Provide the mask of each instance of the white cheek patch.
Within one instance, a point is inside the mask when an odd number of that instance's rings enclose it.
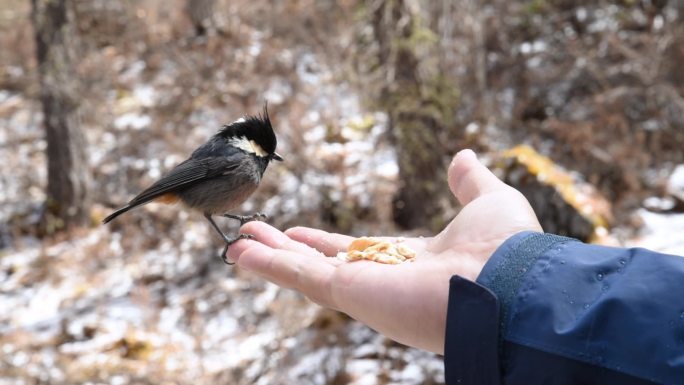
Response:
[[[255,141],[252,140],[248,142],[250,143],[254,153],[258,156],[263,157],[265,157],[269,154],[265,151],[264,151],[262,147],[255,142]]]
[[[239,137],[237,138],[233,138],[229,140],[230,144],[247,152],[252,153],[258,156],[265,157],[269,154],[259,145],[253,140],[248,140],[244,137]]]

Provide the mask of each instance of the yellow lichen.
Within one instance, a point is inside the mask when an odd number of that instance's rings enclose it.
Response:
[[[569,205],[573,207],[583,217],[593,225],[592,239],[600,238],[600,234],[608,228],[611,219],[610,204],[590,185],[582,181],[563,168],[557,165],[549,158],[540,154],[528,145],[519,145],[502,153],[504,158],[514,159],[523,166],[542,183],[553,187]]]

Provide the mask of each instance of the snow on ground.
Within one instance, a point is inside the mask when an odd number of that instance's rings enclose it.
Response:
[[[46,177],[39,105],[14,92],[0,91],[0,127],[0,154],[10,167],[0,169],[0,234],[3,248],[0,254],[0,384],[17,384],[39,382],[57,384],[85,383],[272,384],[326,384],[337,381],[359,384],[413,384],[443,382],[442,360],[437,355],[397,345],[353,320],[318,307],[294,292],[284,290],[233,267],[225,266],[216,256],[221,247],[202,218],[177,209],[151,205],[107,226],[98,226],[76,233],[70,239],[37,239],[29,232],[16,234],[12,229],[20,225],[29,229],[38,219]],[[287,223],[321,224],[322,204],[340,205],[340,214],[350,206],[373,211],[378,200],[390,197],[398,169],[392,148],[383,137],[387,120],[383,114],[361,109],[358,96],[347,87],[336,83],[316,54],[306,54],[296,66],[298,99],[307,113],[290,121],[276,114],[271,118],[278,123],[279,149],[288,160],[269,169],[259,193],[242,207],[247,212],[257,209],[268,213],[280,227]],[[98,202],[92,211],[95,219],[112,210],[109,206],[130,198],[130,192],[156,178],[183,159],[192,144],[202,142],[233,115],[212,104],[198,103],[179,128],[171,128],[157,109],[174,90],[177,65],[162,62],[158,75],[145,78],[145,63],[121,61],[120,91],[108,93],[105,110],[112,114],[110,127],[86,126],[87,137],[93,145],[89,160],[98,172],[96,197],[108,196],[109,202]],[[271,111],[292,97],[293,80],[277,76],[264,80]],[[244,61],[255,60],[264,47],[247,51]],[[333,105],[340,114],[317,114]],[[26,218],[15,218],[16,213],[33,213]],[[371,219],[390,218],[386,211]],[[323,203],[320,190],[330,191]],[[34,170],[24,175],[10,170]],[[368,227],[356,226],[355,231],[368,231]],[[295,126],[304,128],[295,136]]]
[[[684,214],[664,214],[651,212],[643,209],[638,211],[638,215],[642,219],[644,224],[638,236],[628,240],[625,246],[632,247],[642,247],[664,253],[684,256]]]

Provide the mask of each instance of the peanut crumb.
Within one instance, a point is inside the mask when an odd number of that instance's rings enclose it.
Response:
[[[336,258],[348,262],[360,260],[368,260],[380,263],[389,264],[397,264],[412,260],[416,257],[416,253],[410,248],[402,243],[391,243],[377,238],[369,237],[361,237],[350,243],[346,252],[339,252]]]

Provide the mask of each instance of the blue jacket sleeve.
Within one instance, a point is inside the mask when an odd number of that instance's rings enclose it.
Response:
[[[445,347],[445,371],[447,384],[672,384],[684,384],[684,258],[640,249],[625,249],[585,244],[572,239],[548,234],[525,232],[513,236],[498,249],[486,265],[475,283],[456,276],[451,277]]]

